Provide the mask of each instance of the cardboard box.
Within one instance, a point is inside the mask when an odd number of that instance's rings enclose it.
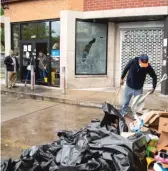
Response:
[[[168,112],[158,111],[149,111],[151,112],[147,112],[142,115],[142,118],[144,122],[144,124],[148,125],[149,127],[153,127],[157,129],[158,129],[159,123],[159,118],[161,117],[168,118]]]
[[[166,132],[168,132],[168,117],[160,117],[159,120],[159,130],[158,128],[159,133]]]
[[[160,151],[162,149],[164,149],[168,151],[168,132],[162,132],[157,145],[157,150]]]

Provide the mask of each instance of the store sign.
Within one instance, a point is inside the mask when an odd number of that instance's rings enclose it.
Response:
[[[51,50],[51,57],[60,57],[60,50]]]

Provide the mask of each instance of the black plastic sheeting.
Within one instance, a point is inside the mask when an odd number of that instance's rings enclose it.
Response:
[[[1,165],[1,170],[4,171],[146,171],[145,154],[145,149],[146,151],[145,143],[143,135],[137,135],[128,139],[125,138],[119,135],[122,131],[126,132],[128,128],[125,122],[125,120],[120,114],[112,105],[105,103],[103,106],[103,108],[105,115],[102,121],[94,120],[88,125],[84,128],[76,132],[66,131],[62,131],[58,132],[59,140],[50,144],[35,146],[31,147],[30,149],[24,150],[19,160],[17,161],[12,161],[10,158],[8,161],[4,161]]]

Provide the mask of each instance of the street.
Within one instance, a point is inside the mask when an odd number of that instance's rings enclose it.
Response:
[[[2,134],[1,136],[2,140],[2,144],[1,146],[2,150],[1,154],[3,159],[8,159],[10,156],[12,159],[16,159],[20,156],[22,149],[24,149],[36,145],[43,144],[57,140],[57,130],[73,130],[81,128],[89,123],[92,119],[96,118],[101,119],[104,115],[102,110],[93,108],[88,108],[80,107],[73,105],[67,105],[50,102],[44,101],[25,99],[10,98],[2,94],[1,99],[2,105],[1,124],[2,128],[1,129]]]
[[[12,159],[16,159],[20,156],[22,149],[25,149],[35,145],[45,144],[57,140],[57,131],[62,130],[75,130],[81,128],[86,125],[89,124],[92,119],[100,119],[105,115],[101,109],[81,107],[73,105],[68,105],[56,103],[45,101],[17,98],[12,98],[2,94],[1,99],[2,104],[1,117],[1,129],[2,135],[1,133],[2,142],[1,147],[2,152],[1,153],[2,159],[7,159],[12,156]]]
[[[118,0],[77,0],[33,0],[1,0],[0,18],[1,22],[0,30],[1,38],[1,66],[0,73],[1,95],[1,171],[45,170],[52,171],[56,170],[61,171],[71,170],[76,171],[91,170],[116,171],[145,171],[168,170],[168,67],[168,0]]]

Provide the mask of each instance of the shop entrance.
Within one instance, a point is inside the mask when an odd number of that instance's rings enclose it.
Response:
[[[36,48],[36,52],[35,67],[36,68],[35,72],[36,84],[44,85],[48,85],[49,83],[48,73],[49,71],[49,56],[46,54],[48,53],[47,50],[48,49],[47,46],[47,42],[36,42],[35,44]],[[39,53],[41,53],[42,51],[43,57],[42,55],[42,60],[41,57],[39,55]],[[44,62],[43,60],[44,58]]]
[[[32,60],[33,58],[34,60],[35,80],[35,84],[38,85],[55,86],[59,87],[59,80],[57,72],[52,68],[53,58],[50,57],[49,52],[49,44],[48,40],[43,40],[37,41],[39,40],[34,40],[32,41],[21,41],[21,46],[20,53],[21,51],[20,64],[20,77],[22,82],[24,83],[25,81],[28,83],[30,83],[30,78],[31,74],[28,66],[29,66]],[[42,56],[40,58],[39,53],[40,52],[42,52]]]

